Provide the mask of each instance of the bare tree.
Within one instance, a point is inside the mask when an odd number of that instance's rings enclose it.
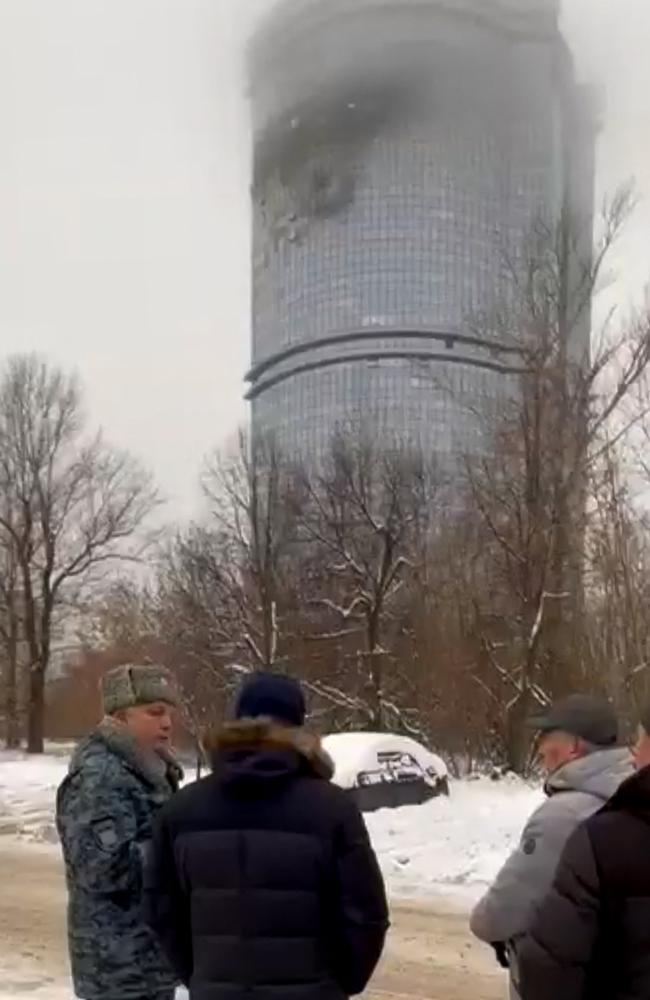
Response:
[[[91,439],[86,435],[79,388],[75,379],[33,356],[17,356],[8,361],[0,379],[0,495],[10,499],[0,510],[0,531],[13,547],[17,566],[22,626],[29,670],[27,743],[30,752],[42,752],[44,735],[44,698],[46,677],[51,661],[56,614],[77,605],[93,582],[100,578],[114,562],[139,558],[150,538],[138,536],[158,500],[149,475],[131,455],[109,448],[99,434]]]
[[[21,733],[21,706],[19,678],[20,622],[18,578],[18,564],[15,540],[11,534],[0,533],[0,657],[4,710],[4,730],[5,742],[8,749],[14,749],[19,746]],[[4,517],[8,522],[13,523],[10,497],[0,497],[0,503],[4,504]]]
[[[163,552],[156,590],[160,630],[184,657],[193,683],[203,690],[210,677],[220,697],[229,693],[245,673],[258,669],[294,670],[299,666],[302,681],[314,698],[314,710],[323,721],[360,721],[364,726],[385,724],[418,734],[415,687],[395,668],[399,646],[409,646],[407,579],[424,560],[431,509],[435,496],[434,481],[420,457],[395,451],[390,455],[360,439],[336,439],[327,470],[316,471],[287,466],[270,442],[250,442],[242,435],[236,455],[216,458],[207,464],[203,487],[209,503],[207,520],[178,533]]]
[[[210,504],[211,529],[222,551],[219,573],[224,606],[228,608],[226,625],[231,631],[231,640],[235,649],[244,645],[243,654],[255,666],[264,669],[272,668],[282,656],[281,644],[285,620],[298,584],[296,574],[299,557],[296,532],[297,517],[301,502],[295,473],[283,460],[272,439],[252,438],[241,432],[237,453],[230,458],[218,455],[207,464],[203,485]]]
[[[338,645],[338,679],[321,679],[315,688],[351,711],[367,727],[382,730],[386,725],[421,734],[413,701],[408,697],[408,679],[395,667],[398,638],[406,633],[409,611],[407,580],[413,578],[427,547],[431,515],[441,487],[433,470],[427,467],[422,455],[401,446],[380,445],[367,434],[343,433],[336,435],[322,469],[302,474],[307,501],[301,519],[302,534],[312,552],[312,585],[306,596],[320,611],[314,639]],[[350,655],[361,684],[351,683]]]
[[[160,552],[152,597],[158,635],[164,643],[182,681],[194,727],[198,731],[215,718],[242,674],[255,669],[280,669],[287,664],[288,629],[296,629],[296,617],[288,611],[295,606],[298,567],[297,550],[293,544],[296,502],[293,490],[293,478],[270,441],[252,443],[242,431],[235,453],[214,455],[206,463],[202,480],[207,507],[205,519],[176,532]]]
[[[605,263],[631,208],[630,193],[624,192],[606,208],[596,249],[586,260],[578,255],[585,242],[574,221],[565,215],[555,228],[539,223],[524,256],[510,265],[512,300],[499,318],[501,338],[518,345],[520,374],[511,397],[503,402],[502,417],[487,436],[493,443],[485,457],[468,462],[469,518],[477,516],[476,539],[491,600],[476,596],[476,621],[486,657],[494,670],[494,696],[500,699],[503,686],[510,692],[505,700],[508,763],[519,771],[524,767],[529,742],[524,720],[536,703],[547,701],[550,693],[569,685],[583,604],[584,544],[588,512],[587,491],[591,466],[647,412],[639,398],[650,360],[650,318],[646,313],[616,332],[610,320],[598,338],[591,335],[591,302],[603,275]]]
[[[145,655],[140,650],[146,648],[157,635],[155,618],[153,612],[153,589],[148,580],[130,574],[127,566],[126,571],[112,578],[99,594],[93,594],[80,631],[80,637],[84,646],[90,648],[110,646],[132,650],[131,659]]]
[[[619,451],[607,450],[592,473],[590,496],[591,512],[587,536],[586,609],[588,668],[612,698],[621,718],[631,720],[636,716],[635,705],[646,700],[650,675],[650,623],[646,614],[650,596],[650,521],[647,513],[634,499],[631,487],[632,476],[624,467]]]
[[[235,632],[230,604],[232,581],[236,568],[230,560],[228,552],[218,535],[205,525],[191,524],[186,529],[178,531],[163,548],[158,559],[154,596],[159,634],[164,633],[170,642],[183,649],[187,660],[194,664],[196,669],[215,669],[224,659],[235,655]]]

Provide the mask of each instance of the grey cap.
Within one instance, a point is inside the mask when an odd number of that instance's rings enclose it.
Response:
[[[102,698],[105,715],[111,715],[119,711],[132,707],[160,702],[176,706],[179,702],[178,694],[169,674],[163,667],[150,665],[123,665],[106,673],[102,680]]]
[[[562,731],[600,747],[616,746],[618,739],[618,722],[611,704],[601,697],[585,694],[573,694],[555,703],[546,713],[530,719],[529,724],[540,733]]]

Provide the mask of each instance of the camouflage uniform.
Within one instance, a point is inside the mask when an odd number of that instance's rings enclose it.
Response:
[[[82,1000],[170,1000],[174,991],[174,978],[150,930],[145,925],[141,911],[143,862],[151,836],[154,816],[178,786],[181,769],[155,755],[148,757],[138,749],[126,731],[107,720],[75,751],[68,774],[57,793],[57,824],[63,847],[69,895],[68,922],[70,952],[75,991]]]

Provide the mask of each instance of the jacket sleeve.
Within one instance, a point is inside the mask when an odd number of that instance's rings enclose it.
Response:
[[[176,975],[185,986],[189,985],[193,970],[193,957],[189,894],[184,886],[177,867],[172,835],[165,809],[155,825],[153,840],[147,855],[144,884],[145,913],[147,922],[157,937]]]
[[[599,930],[600,908],[600,880],[588,826],[582,826],[574,834],[566,846],[552,889],[539,909],[528,937],[522,942],[518,954],[521,1000],[581,1000],[586,994],[588,971],[595,954]]]
[[[337,944],[335,959],[339,984],[346,995],[354,996],[364,991],[380,959],[389,925],[388,908],[383,878],[361,814],[353,801],[346,797],[344,818],[335,847],[335,858],[339,898],[337,926],[334,933]]]
[[[576,817],[560,801],[560,796],[543,804],[533,815],[524,829],[519,845],[506,862],[491,887],[475,908],[470,919],[471,930],[476,937],[489,944],[510,942],[528,931],[537,907],[550,889],[562,851],[577,822]]]
[[[68,866],[76,885],[95,895],[113,897],[132,892],[139,892],[142,884],[142,865],[141,846],[137,841],[137,825],[135,811],[124,788],[107,770],[76,776],[62,786],[57,797],[57,823]]]

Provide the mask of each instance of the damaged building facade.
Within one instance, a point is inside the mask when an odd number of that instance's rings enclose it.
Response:
[[[576,83],[572,63],[558,25],[558,0],[283,0],[264,21],[250,44],[249,67],[254,159],[253,175],[252,366],[248,376],[254,433],[273,433],[287,455],[320,455],[336,430],[356,426],[397,437],[443,458],[481,450],[481,413],[498,407],[517,375],[517,344],[500,337],[490,319],[509,295],[503,255],[519,253],[539,213],[557,217],[566,204],[590,223],[593,199],[595,132],[586,96]]]

